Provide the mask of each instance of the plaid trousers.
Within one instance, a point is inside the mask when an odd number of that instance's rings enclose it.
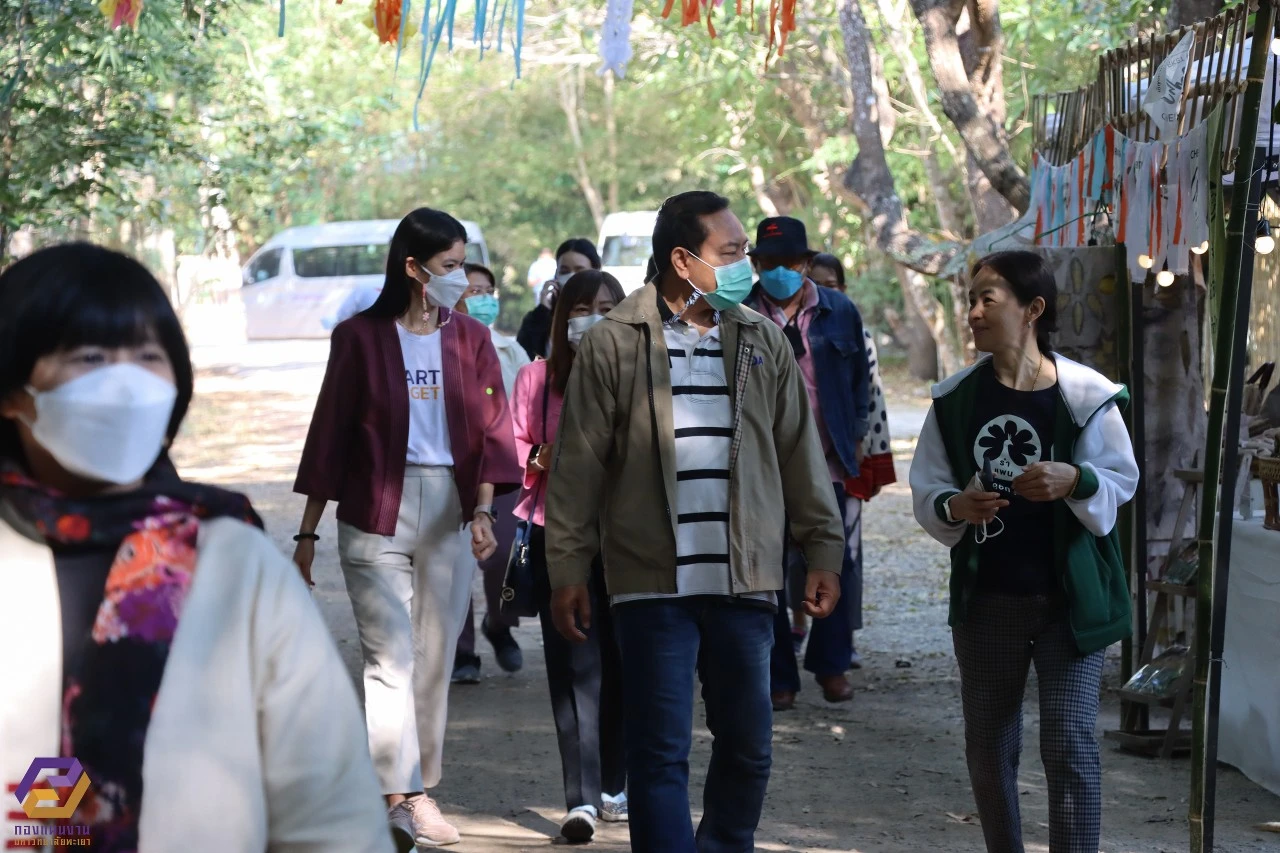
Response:
[[[977,593],[971,601],[965,622],[952,630],[961,679],[967,763],[988,853],[1024,853],[1020,816],[1018,774],[1022,740],[1022,704],[1030,665],[1034,662],[1038,678],[1041,719],[1041,751],[1049,796],[1050,853],[1098,853],[1101,824],[1101,779],[1100,750],[1095,734],[1104,651],[1079,655],[1063,606],[1044,597],[1019,597]]]

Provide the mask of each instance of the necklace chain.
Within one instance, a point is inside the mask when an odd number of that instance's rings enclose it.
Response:
[[[1042,352],[1040,356],[1036,373],[1031,388],[1028,390],[1034,391],[1038,383],[1038,379],[1042,369],[1044,357]]]

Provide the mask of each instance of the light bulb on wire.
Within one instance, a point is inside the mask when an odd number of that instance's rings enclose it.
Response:
[[[1161,287],[1169,287],[1175,282],[1175,276],[1167,267],[1159,272],[1156,277],[1157,284]]]
[[[1276,241],[1271,232],[1270,220],[1264,219],[1259,222],[1254,247],[1256,253],[1262,255],[1268,255],[1272,253],[1276,246]]]
[[[1154,264],[1154,259],[1149,255],[1144,253],[1139,255],[1137,260],[1140,267],[1144,269],[1151,269]]]
[[[1199,245],[1191,248],[1191,252],[1198,255],[1203,255],[1209,250],[1209,242],[1206,240]]]
[[[1280,38],[1274,38],[1271,42],[1270,48],[1273,55],[1280,56]]]

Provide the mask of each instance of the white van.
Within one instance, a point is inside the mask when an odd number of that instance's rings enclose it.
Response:
[[[388,246],[400,220],[368,220],[289,228],[272,237],[244,266],[242,293],[246,318],[246,334],[249,339],[324,338],[338,319],[338,310],[356,290],[363,290],[354,301],[367,308],[384,284]],[[488,265],[489,253],[482,232],[476,223],[463,221],[467,234],[467,261]]]
[[[624,291],[629,294],[643,285],[648,262],[652,252],[652,236],[657,215],[656,211],[610,213],[605,218],[597,245],[601,256],[603,270],[617,278]]]

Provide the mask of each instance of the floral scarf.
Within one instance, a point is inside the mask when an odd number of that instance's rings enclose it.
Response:
[[[262,528],[262,523],[245,496],[181,481],[167,464],[159,466],[142,488],[134,492],[83,499],[68,498],[33,481],[12,464],[0,463],[0,498],[36,529],[56,556],[103,549],[116,552],[80,665],[64,679],[61,756],[77,758],[92,782],[71,823],[91,826],[91,849],[105,853],[128,853],[137,849],[144,745],[152,709],[195,567],[200,522],[217,517],[234,517]]]

